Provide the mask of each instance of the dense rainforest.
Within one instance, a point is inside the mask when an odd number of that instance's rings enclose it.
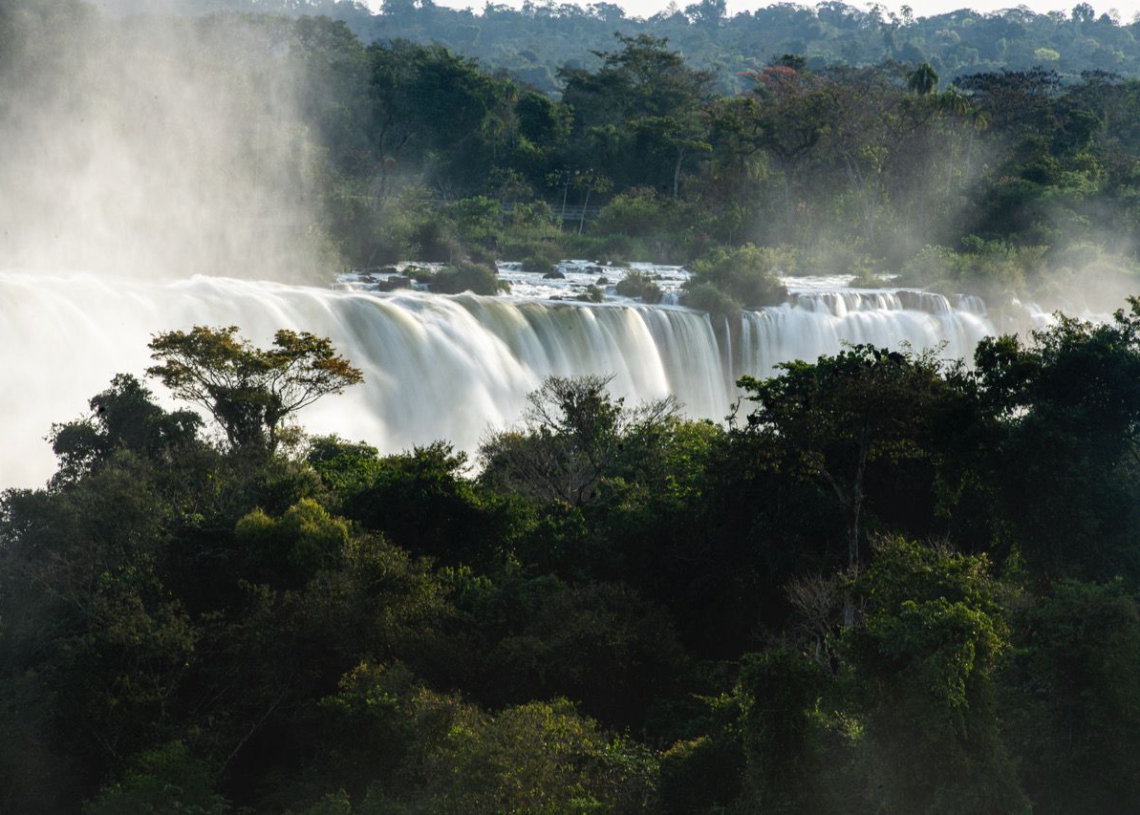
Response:
[[[323,339],[285,331],[264,351],[225,328],[156,336],[149,375],[208,414],[165,410],[137,377],[122,374],[91,399],[89,416],[51,429],[60,468],[45,489],[7,491],[0,500],[0,806],[14,813],[289,812],[301,813],[724,812],[1104,813],[1134,811],[1140,792],[1140,465],[1140,300],[1105,324],[1067,320],[1024,341],[1010,336],[983,341],[971,366],[860,345],[812,362],[792,362],[773,380],[749,379],[727,425],[687,420],[671,399],[636,406],[610,396],[605,377],[548,378],[515,426],[488,432],[473,461],[443,441],[396,454],[333,436],[308,438],[288,420],[301,404],[351,387],[360,374]]]
[[[636,405],[611,395],[606,376],[547,378],[512,427],[489,429],[471,456],[444,440],[402,452],[302,431],[294,414],[359,382],[349,350],[309,334],[283,331],[263,350],[226,327],[155,335],[150,370],[117,375],[77,419],[45,425],[59,468],[43,489],[7,489],[0,498],[0,810],[13,813],[747,813],[1100,813],[1137,811],[1140,790],[1140,300],[1134,299],[1140,198],[1140,78],[1132,26],[1078,7],[1063,15],[957,13],[924,20],[826,3],[728,17],[715,1],[633,21],[608,4],[455,12],[426,3],[388,3],[379,16],[347,3],[232,2],[147,4],[12,0],[0,4],[0,259],[21,269],[92,264],[118,271],[312,276],[412,259],[450,264],[428,281],[440,290],[498,291],[492,259],[518,260],[538,272],[565,256],[689,263],[688,305],[723,314],[783,298],[776,274],[836,273],[984,295],[996,315],[1012,297],[1119,312],[1095,323],[1061,316],[1042,331],[984,339],[972,360],[946,361],[932,351],[852,345],[833,355],[785,364],[775,379],[744,378],[724,424],[691,420],[672,398]],[[630,275],[639,297],[654,299],[652,279]]]
[[[222,12],[270,13],[291,16],[323,16],[345,23],[364,43],[402,39],[426,45],[438,44],[548,92],[560,91],[559,68],[590,66],[589,52],[610,48],[614,31],[633,37],[644,34],[667,39],[697,68],[714,73],[724,91],[747,89],[740,72],[762,70],[775,53],[802,56],[812,68],[836,65],[874,65],[885,61],[928,62],[948,79],[969,73],[1028,69],[1041,64],[1070,77],[1097,70],[1131,76],[1140,72],[1137,20],[1122,20],[1115,11],[1099,15],[1086,3],[1073,3],[1070,9],[1037,14],[1023,5],[992,13],[971,12],[968,2],[955,12],[917,18],[909,7],[896,13],[879,4],[846,4],[830,0],[813,4],[773,3],[753,11],[728,14],[723,0],[705,0],[695,3],[662,2],[660,12],[644,19],[629,15],[615,3],[524,2],[520,8],[488,2],[465,9],[446,8],[429,0],[385,0],[376,14],[363,3],[346,0],[88,0],[96,7],[118,15],[161,13],[200,16]]]
[[[681,20],[609,21],[594,51],[581,49],[544,83],[488,56],[485,63],[394,26],[406,17],[464,15],[425,5],[365,16],[353,5],[250,5],[294,13],[312,8],[356,20],[221,12],[197,18],[108,14],[76,0],[15,1],[0,8],[0,51],[5,78],[2,123],[11,149],[0,170],[8,195],[0,247],[18,265],[33,265],[58,233],[34,233],[34,253],[21,246],[22,222],[43,222],[45,213],[138,236],[125,260],[120,240],[94,244],[104,262],[279,277],[298,267],[308,275],[408,261],[523,261],[538,272],[563,257],[691,263],[707,286],[688,302],[713,311],[755,306],[780,295],[752,279],[778,273],[848,273],[870,283],[886,273],[913,284],[984,295],[996,307],[1014,295],[1076,310],[1091,306],[1106,314],[1120,305],[1135,279],[1140,176],[1140,78],[1128,60],[1093,60],[1112,41],[1133,56],[1132,27],[1075,8],[1071,16],[1022,13],[888,22],[879,13],[843,12],[874,44],[844,57],[780,39],[762,40],[770,50],[728,67],[703,53],[727,49],[750,16],[704,18],[690,7]],[[1033,58],[951,62],[919,34],[940,20],[976,52],[997,27],[1036,53]],[[601,24],[592,12],[489,11],[474,20],[489,26],[503,14],[529,36],[578,45],[586,38],[545,32],[576,20]],[[99,187],[147,188],[151,196],[121,195],[115,207],[85,205],[81,181],[91,166],[145,168],[145,179],[107,178]],[[780,5],[756,13],[758,20],[789,15],[844,42],[859,43],[831,18],[841,10],[824,3],[813,10]],[[453,287],[495,291],[494,273],[461,275]],[[690,40],[709,25],[717,29],[704,51]],[[225,262],[201,257],[204,244],[224,247]],[[1091,60],[1072,64],[1044,53],[1057,50]],[[735,277],[722,271],[727,257],[750,272]],[[54,266],[82,265],[57,248]],[[130,148],[105,157],[107,137]],[[909,37],[915,51],[892,46]]]

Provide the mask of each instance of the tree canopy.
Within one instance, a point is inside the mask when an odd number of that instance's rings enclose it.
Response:
[[[744,422],[727,427],[687,420],[670,400],[633,408],[609,394],[606,377],[547,380],[516,427],[490,433],[475,471],[445,442],[394,454],[331,436],[272,449],[270,426],[237,426],[223,440],[202,438],[194,414],[164,410],[138,381],[124,374],[91,400],[92,416],[55,428],[60,471],[44,490],[10,490],[0,498],[0,724],[0,794],[14,812],[129,811],[175,806],[199,812],[499,812],[503,807],[604,812],[990,812],[1096,813],[1126,808],[1135,797],[1140,693],[1140,481],[1136,464],[1140,302],[1104,325],[1061,318],[1048,330],[983,343],[971,367],[864,345],[785,367],[776,378],[743,381],[755,404]],[[288,334],[272,349],[255,349],[230,328],[159,334],[160,368],[182,375],[187,399],[251,399],[236,415],[262,424],[272,389],[326,360],[340,361],[275,397],[288,407],[355,380],[326,342]]]
[[[305,332],[277,331],[272,347],[262,351],[237,335],[239,327],[213,328],[197,326],[188,332],[176,331],[156,335],[149,345],[154,359],[162,363],[148,368],[147,374],[160,380],[175,396],[203,407],[219,423],[232,447],[267,447],[271,452],[277,447],[281,427],[293,414],[325,395],[336,394],[364,379],[361,371],[336,354],[331,341]]]

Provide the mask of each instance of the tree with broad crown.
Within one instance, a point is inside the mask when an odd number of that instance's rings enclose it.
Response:
[[[529,406],[524,414],[522,427],[491,432],[480,447],[479,455],[484,467],[482,478],[486,483],[528,494],[544,503],[581,506],[596,497],[600,482],[610,474],[630,436],[660,424],[676,413],[677,405],[673,398],[657,400],[635,408],[625,408],[624,399],[613,399],[606,389],[613,376],[588,375],[571,378],[549,376],[539,389],[528,395]]]
[[[215,328],[196,326],[189,332],[176,331],[159,334],[149,344],[154,359],[162,363],[148,368],[147,374],[160,379],[177,397],[203,406],[221,426],[232,448],[266,447],[271,452],[276,449],[282,424],[291,415],[325,395],[342,392],[345,387],[362,382],[363,374],[342,357],[337,356],[330,340],[306,332],[278,331],[269,350],[258,349],[237,335],[238,327]]]
[[[838,111],[842,110],[843,93],[841,88],[827,76],[794,67],[799,62],[782,57],[759,72],[746,72],[741,75],[755,82],[752,92],[762,103],[749,112],[757,117],[754,123],[757,141],[784,177],[783,194],[787,230],[794,233],[797,211],[795,193],[799,186],[801,171],[820,150],[820,145],[839,125]]]
[[[1006,745],[998,706],[1000,673],[1012,642],[1006,608],[1016,588],[995,579],[988,558],[958,554],[948,542],[924,545],[897,538],[879,538],[875,544],[876,557],[852,587],[863,614],[859,626],[847,628],[841,641],[858,687],[853,696],[861,699],[866,777],[879,811],[955,815],[971,813],[1026,813],[1034,810],[1022,791],[1015,764]]]
[[[892,463],[929,456],[931,428],[938,402],[948,389],[943,363],[930,351],[915,355],[906,348],[901,352],[855,344],[834,356],[824,356],[814,363],[795,361],[778,365],[782,375],[761,381],[747,375],[737,383],[757,408],[747,416],[747,432],[758,434],[770,442],[788,472],[800,477],[821,479],[834,493],[845,515],[849,568],[858,570],[865,477],[869,466],[880,459]]]

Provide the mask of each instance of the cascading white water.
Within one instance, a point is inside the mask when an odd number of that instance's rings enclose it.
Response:
[[[824,354],[834,354],[846,343],[867,343],[882,347],[898,348],[906,343],[915,350],[945,346],[943,355],[948,358],[972,358],[974,348],[982,338],[995,332],[985,315],[984,304],[977,298],[967,298],[955,309],[945,296],[924,292],[840,291],[798,293],[792,303],[743,314],[741,353],[737,372],[760,376],[769,376],[777,363],[794,359],[813,360]]]
[[[0,487],[36,485],[53,471],[50,449],[43,439],[52,424],[84,415],[88,398],[104,389],[117,371],[141,376],[150,361],[146,345],[154,333],[200,325],[236,325],[255,343],[265,345],[280,327],[331,337],[338,350],[364,371],[365,384],[309,407],[301,418],[309,431],[368,441],[388,453],[441,438],[472,451],[489,425],[503,426],[517,420],[527,396],[547,375],[613,374],[612,392],[633,401],[676,395],[690,415],[720,420],[728,411],[736,375],[768,375],[778,361],[838,352],[842,340],[895,347],[907,340],[916,348],[948,343],[947,355],[969,355],[979,338],[993,331],[976,305],[958,310],[937,295],[843,292],[798,295],[794,303],[743,315],[737,341],[722,329],[723,350],[707,315],[676,308],[625,304],[585,304],[466,295],[443,297],[404,291],[388,295],[206,277],[166,283],[10,272],[0,274],[0,445]]]

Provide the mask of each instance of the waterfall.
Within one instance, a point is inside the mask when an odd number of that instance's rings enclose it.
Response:
[[[105,389],[118,371],[142,376],[150,361],[147,344],[155,333],[201,325],[239,325],[243,336],[264,347],[280,327],[326,336],[364,373],[365,383],[307,408],[300,418],[311,433],[334,433],[393,452],[442,438],[472,451],[488,428],[516,422],[528,395],[548,375],[612,374],[611,391],[634,402],[675,394],[689,415],[719,420],[728,412],[736,374],[768,375],[778,361],[837,352],[843,340],[895,347],[905,340],[917,348],[947,343],[947,355],[969,355],[979,338],[993,332],[977,302],[954,308],[940,295],[840,292],[798,295],[792,303],[743,315],[738,330],[725,330],[722,350],[710,316],[674,307],[608,303],[599,305],[468,295],[444,297],[409,291],[382,294],[207,277],[170,282],[112,280],[84,274],[62,275],[0,272],[0,370],[5,385],[0,391],[0,488],[40,484],[54,469],[46,437],[51,425],[85,415],[89,397]],[[172,406],[159,384],[151,383],[165,405]]]
[[[777,363],[794,359],[813,360],[824,354],[835,354],[845,343],[865,343],[894,348],[907,344],[915,350],[945,346],[943,355],[948,358],[972,358],[974,348],[981,339],[995,332],[986,316],[984,304],[977,298],[968,298],[956,308],[942,295],[925,292],[843,291],[802,293],[795,296],[792,303],[744,313],[741,334],[741,373],[762,377],[773,375]]]

